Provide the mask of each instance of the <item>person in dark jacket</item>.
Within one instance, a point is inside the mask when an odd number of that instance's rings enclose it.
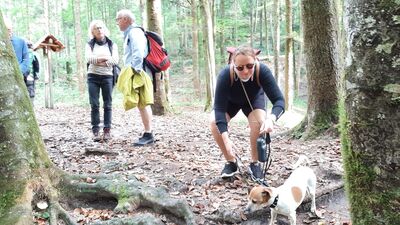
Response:
[[[235,145],[229,137],[228,126],[229,121],[241,110],[247,116],[250,129],[251,162],[249,166],[249,171],[253,180],[262,180],[264,176],[258,159],[256,142],[260,134],[272,132],[276,121],[284,112],[285,100],[271,72],[265,64],[258,62],[255,51],[249,46],[244,45],[237,48],[233,54],[230,65],[223,68],[218,77],[215,94],[214,109],[211,115],[211,123],[210,121],[211,132],[216,142],[224,156],[226,162],[221,174],[223,178],[234,176],[238,171],[237,161],[234,154]],[[267,116],[266,109],[266,104],[264,92],[273,105],[271,112]],[[256,69],[259,65],[259,72],[257,77],[256,73]],[[231,78],[231,64],[234,69]]]

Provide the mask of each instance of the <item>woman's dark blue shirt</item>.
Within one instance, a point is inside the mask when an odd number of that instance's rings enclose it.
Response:
[[[240,81],[236,75],[232,84],[231,83],[229,65],[222,69],[217,79],[214,106],[216,124],[221,134],[227,130],[227,122],[225,114],[226,114],[229,104],[233,104],[245,107],[249,106],[248,102]],[[254,70],[253,78],[246,82],[242,82],[246,90],[248,96],[251,101],[264,92],[273,105],[272,114],[276,115],[277,120],[284,111],[285,103],[284,98],[269,68],[264,63],[260,63],[259,79],[261,87],[258,85],[256,75],[256,68]]]

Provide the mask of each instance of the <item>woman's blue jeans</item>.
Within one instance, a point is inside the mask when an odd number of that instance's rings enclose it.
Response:
[[[98,132],[100,128],[99,126],[100,122],[100,117],[99,108],[100,106],[99,97],[100,89],[101,91],[103,100],[104,116],[104,128],[111,128],[112,112],[112,102],[113,80],[113,76],[109,75],[104,75],[88,74],[88,78],[87,81],[88,85],[89,97],[91,108],[91,123],[93,132]]]

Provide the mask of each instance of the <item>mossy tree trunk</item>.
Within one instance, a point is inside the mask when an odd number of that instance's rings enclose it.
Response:
[[[341,118],[342,132],[342,150],[344,158],[346,187],[350,204],[351,216],[354,225],[380,225],[399,224],[400,218],[400,85],[400,2],[392,0],[373,0],[368,2],[361,0],[346,0],[345,5],[345,15],[348,49],[344,96],[344,109]]]
[[[72,225],[77,224],[74,220],[59,203],[61,200],[66,201],[70,199],[93,199],[100,201],[112,198],[116,203],[114,211],[122,213],[134,211],[142,207],[150,208],[153,213],[165,215],[180,224],[194,224],[194,217],[185,201],[170,198],[166,192],[160,189],[151,188],[131,177],[127,179],[120,177],[95,176],[96,182],[92,183],[87,183],[84,175],[76,176],[69,175],[55,167],[47,154],[26,88],[11,44],[0,12],[0,63],[0,118],[0,225],[26,225],[33,224],[32,215],[35,206],[38,201],[44,201],[48,202],[49,224],[54,225],[59,224],[57,220],[62,220],[65,224]],[[107,221],[107,224],[163,224],[154,216],[146,214],[135,218],[115,219]]]
[[[306,139],[316,137],[329,128],[338,123],[338,100],[339,68],[337,23],[335,5],[334,1],[328,0],[302,0],[302,16],[304,31],[304,48],[307,74],[308,88],[308,101],[307,114],[305,118],[299,126],[300,129],[296,133]]]

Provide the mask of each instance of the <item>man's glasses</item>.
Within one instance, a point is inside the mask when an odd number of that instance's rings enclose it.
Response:
[[[245,65],[239,66],[237,66],[234,64],[235,69],[239,71],[243,71],[244,70],[244,66],[245,67],[249,70],[253,69],[255,65],[254,63],[250,63]]]

